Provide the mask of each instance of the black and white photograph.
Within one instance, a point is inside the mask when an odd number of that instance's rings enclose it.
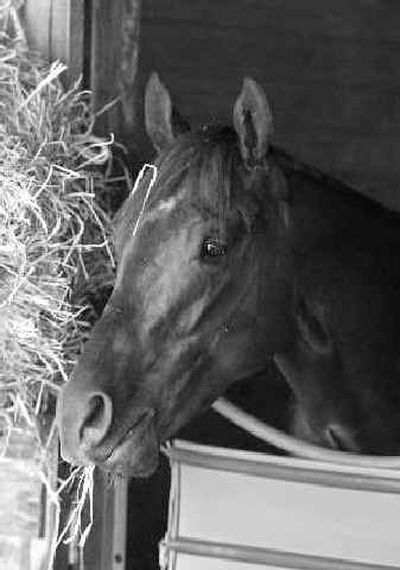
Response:
[[[400,570],[400,0],[0,0],[0,570]]]

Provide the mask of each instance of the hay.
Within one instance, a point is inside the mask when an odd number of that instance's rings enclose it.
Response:
[[[93,135],[94,115],[90,93],[80,91],[79,84],[65,92],[59,79],[66,67],[59,63],[48,65],[26,50],[23,39],[12,40],[3,33],[0,39],[0,365],[0,449],[2,456],[13,457],[13,433],[22,432],[35,437],[44,481],[48,483],[50,455],[49,449],[54,435],[53,417],[55,396],[68,377],[94,318],[94,311],[86,301],[111,287],[113,280],[113,259],[108,240],[110,224],[109,217],[99,203],[107,191],[107,177],[112,139],[106,141]],[[84,495],[91,490],[92,472],[87,471],[79,488]],[[58,498],[51,485],[47,485],[50,497],[59,511]]]

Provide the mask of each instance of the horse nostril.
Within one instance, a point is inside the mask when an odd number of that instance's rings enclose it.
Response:
[[[103,393],[90,394],[87,404],[86,413],[79,429],[79,440],[82,445],[91,447],[100,443],[107,433],[112,421],[112,403],[110,397]]]

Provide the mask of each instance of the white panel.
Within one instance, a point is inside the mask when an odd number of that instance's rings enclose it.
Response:
[[[400,508],[400,495],[334,488],[288,481],[273,480],[236,473],[222,472],[183,465],[181,473],[181,490],[179,534],[186,537],[283,550],[300,553],[349,559],[366,562],[400,565],[400,542],[399,538]]]
[[[248,547],[312,557],[336,559],[361,564],[400,567],[400,498],[399,473],[395,471],[323,465],[317,462],[253,454],[215,448],[196,447],[192,445],[179,444],[172,453],[172,480],[169,525],[169,538],[178,545],[181,539],[209,543]],[[187,555],[178,554],[179,568],[186,568]],[[240,568],[240,563],[232,563],[231,568]],[[183,552],[200,553],[190,548]],[[215,568],[207,563],[204,568]],[[227,564],[221,561],[215,564]]]

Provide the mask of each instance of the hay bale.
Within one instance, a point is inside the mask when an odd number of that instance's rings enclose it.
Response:
[[[110,225],[109,214],[100,204],[109,187],[107,177],[111,159],[110,148],[113,141],[98,138],[92,133],[95,119],[90,93],[81,91],[78,84],[66,91],[59,80],[66,67],[57,62],[50,65],[27,51],[23,34],[15,40],[4,34],[4,25],[0,29],[0,450],[5,462],[11,457],[35,459],[40,466],[42,479],[45,483],[50,473],[49,465],[54,459],[49,451],[54,432],[53,417],[55,397],[61,384],[66,381],[95,316],[93,307],[87,301],[110,288],[114,277],[112,253],[109,244]],[[0,23],[8,21],[2,11]],[[21,443],[25,436],[29,444]]]
[[[28,423],[39,415],[45,392],[56,392],[59,384],[66,380],[80,345],[86,324],[79,316],[83,308],[78,305],[82,298],[82,277],[96,284],[112,282],[112,256],[108,243],[109,219],[96,201],[96,193],[104,190],[105,182],[104,166],[109,159],[109,143],[92,135],[94,116],[90,106],[90,96],[75,88],[65,92],[59,79],[64,67],[58,62],[49,67],[28,56],[0,44],[0,319],[2,326],[0,333],[0,391],[7,394],[3,401],[25,416]]]

